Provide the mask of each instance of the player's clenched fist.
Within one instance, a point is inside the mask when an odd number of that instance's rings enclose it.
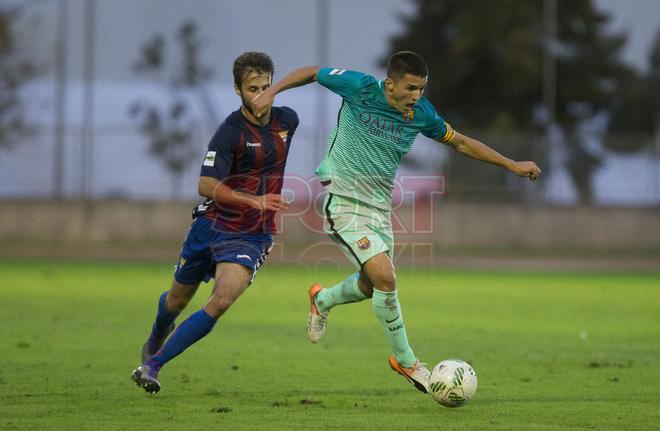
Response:
[[[530,161],[524,161],[520,162],[515,162],[511,170],[519,176],[528,177],[534,182],[541,174],[541,169],[534,162]]]
[[[254,115],[259,119],[263,114],[267,112],[272,105],[274,101],[274,95],[267,91],[256,96],[251,102]]]
[[[281,194],[269,193],[268,194],[256,196],[252,201],[252,207],[258,209],[262,211],[276,211],[283,210],[288,208],[288,202]]]

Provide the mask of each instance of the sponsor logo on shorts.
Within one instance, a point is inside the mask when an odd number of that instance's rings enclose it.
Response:
[[[186,262],[186,259],[182,257],[181,256],[178,267],[180,268],[184,266]]]
[[[366,236],[357,241],[357,246],[358,246],[360,250],[368,250],[371,244],[369,239]]]
[[[251,262],[252,260],[252,258],[248,255],[243,254],[239,254],[235,257],[238,259],[242,259],[241,258],[250,260]]]

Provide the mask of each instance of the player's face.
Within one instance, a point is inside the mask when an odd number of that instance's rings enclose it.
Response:
[[[390,99],[394,108],[404,113],[413,107],[414,104],[421,98],[427,83],[427,77],[422,77],[409,74],[405,74],[401,79],[386,78],[386,88],[389,93]]]
[[[272,74],[260,73],[253,70],[249,70],[243,79],[240,86],[235,85],[236,94],[240,96],[242,101],[243,106],[247,109],[250,114],[254,115],[254,114],[251,102],[255,97],[263,92],[271,86],[272,82]]]

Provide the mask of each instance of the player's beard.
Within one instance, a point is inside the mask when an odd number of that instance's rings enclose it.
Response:
[[[257,117],[255,114],[251,101],[241,96],[241,98],[242,104],[245,109],[255,120],[259,121],[263,121],[264,119],[269,120],[270,116],[271,109],[269,108],[261,117]]]
[[[242,103],[245,108],[252,116],[256,118],[256,116],[250,101],[243,97],[241,97],[242,101]]]

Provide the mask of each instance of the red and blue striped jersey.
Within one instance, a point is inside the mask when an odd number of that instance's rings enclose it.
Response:
[[[259,195],[270,193],[281,193],[286,163],[291,141],[299,122],[296,112],[288,107],[272,107],[270,123],[263,126],[256,125],[248,121],[240,110],[231,113],[219,127],[211,139],[202,166],[200,176],[214,177],[233,190]],[[214,228],[220,231],[243,233],[275,233],[274,211],[262,211],[244,206],[230,206],[218,204],[209,198],[193,210],[193,217],[204,216],[214,220]]]

